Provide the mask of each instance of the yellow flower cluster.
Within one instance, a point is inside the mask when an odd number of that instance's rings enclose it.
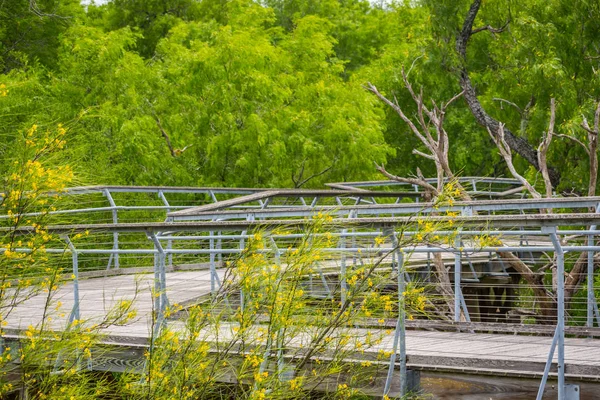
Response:
[[[493,235],[483,234],[485,235],[476,236],[473,238],[477,246],[482,247],[480,248],[491,247],[499,247],[503,245],[502,241],[499,236]]]
[[[262,357],[256,354],[249,354],[245,356],[246,360],[252,367],[256,367],[262,363],[263,359]]]

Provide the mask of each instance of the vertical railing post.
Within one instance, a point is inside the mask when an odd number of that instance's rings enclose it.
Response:
[[[538,389],[536,400],[542,400],[545,387],[549,374],[557,343],[558,335],[558,326],[555,331],[547,359],[545,366],[544,371],[540,385]]]
[[[222,241],[221,237],[222,235],[222,231],[217,231],[217,238],[218,236],[217,243],[216,242],[218,252],[217,255],[217,260],[220,266],[222,266],[223,257],[222,252]],[[215,279],[219,279],[218,278],[216,275],[216,269],[215,271]]]
[[[240,310],[243,314],[245,307],[245,296],[243,288],[243,285],[240,285]],[[246,219],[248,221],[254,221],[255,219],[253,214],[249,214]],[[243,242],[241,242],[240,245],[243,246]],[[243,234],[246,234],[244,231]]]
[[[80,304],[79,285],[78,256],[78,252],[68,235],[62,235],[63,240],[65,241],[71,252],[72,256],[73,286],[73,294],[74,304],[68,319],[68,327],[77,326],[80,322]],[[62,364],[63,356],[63,352],[60,351],[54,365],[54,372],[58,371],[65,366]],[[76,351],[77,364],[77,369],[81,368],[81,353],[78,348]],[[92,361],[91,354],[87,361],[87,366],[88,370],[92,371]]]
[[[391,236],[394,250],[398,259],[397,270],[398,310],[398,318],[396,324],[392,352],[388,369],[388,372],[383,392],[384,396],[388,395],[390,390],[393,377],[393,373],[397,356],[399,355],[400,359],[400,398],[406,394],[407,382],[407,367],[406,363],[407,359],[406,354],[405,310],[404,297],[405,287],[404,254],[399,246],[396,234],[393,232]]]
[[[596,303],[595,295],[594,290],[594,251],[588,251],[587,256],[587,314],[586,327],[594,327],[594,307]],[[594,234],[589,234],[587,238],[587,246],[594,246],[595,239]],[[589,229],[594,232],[597,228],[597,225],[592,225]],[[600,211],[600,204],[598,204],[595,209],[596,214]],[[600,324],[600,321],[597,322]]]
[[[165,221],[168,222],[172,221],[172,218],[168,216],[168,215],[171,211],[170,205],[164,194],[161,189],[158,192],[158,196],[166,207],[166,211],[167,215]],[[169,252],[168,257],[168,265],[171,266],[173,265],[173,254]],[[173,242],[170,238],[167,242],[167,251],[170,251],[172,248]]]
[[[272,233],[269,234],[269,239],[272,251],[273,251],[275,261],[278,266],[281,266],[281,252],[274,239],[272,235]]]
[[[557,325],[555,334],[557,338],[556,342],[557,350],[558,390],[558,400],[565,400],[565,384],[564,345],[564,325],[565,321],[564,304],[564,252],[561,244],[556,232],[556,227],[550,228],[541,228],[548,233],[554,247],[557,261]]]
[[[587,256],[587,315],[586,326],[590,328],[594,326],[594,305],[595,301],[594,286],[594,251],[588,251]],[[594,235],[590,234],[587,238],[587,245],[591,247],[594,245]],[[589,229],[594,230],[597,228],[593,226]]]
[[[460,319],[461,297],[462,296],[461,285],[461,274],[462,266],[460,246],[461,241],[458,235],[455,241],[455,248],[454,283],[454,321],[459,323]]]
[[[342,305],[346,301],[347,291],[347,285],[346,272],[347,274],[346,265],[346,256],[345,252],[346,242],[346,235],[347,231],[346,229],[342,229],[340,238],[339,242],[339,246],[342,252],[341,257],[341,266],[340,279],[341,299]]]
[[[218,257],[219,264],[223,263],[222,262],[221,243],[221,231],[217,231],[217,238],[215,243],[215,234],[214,230],[209,232],[210,238],[210,264],[211,286],[211,293],[215,293],[218,287],[220,289],[221,283],[217,273],[216,263],[215,259]],[[213,222],[219,220],[217,219],[213,219]],[[214,247],[216,242],[216,248]]]
[[[77,250],[67,234],[63,236],[63,237],[72,254],[73,285],[73,289],[74,303],[72,310],[69,317],[69,325],[73,323],[74,320],[80,320],[80,305],[79,286],[78,277],[79,279],[78,262],[78,254]]]
[[[428,251],[426,255],[427,255],[427,259],[426,263],[427,267],[426,275],[424,280],[428,282],[432,281],[431,280],[431,252]],[[429,242],[425,245],[429,248],[430,246]]]
[[[215,280],[216,268],[215,259],[216,255],[215,254],[215,250],[214,231],[209,231],[209,248],[210,252],[209,257],[210,266],[209,264],[210,272],[211,294],[214,294],[216,289],[215,286]]]
[[[109,190],[104,188],[103,192],[109,203],[112,210],[112,218],[114,224],[118,224],[118,211],[117,206]],[[119,233],[115,231],[113,234],[113,249],[118,251],[119,247]],[[114,267],[119,269],[120,265],[119,255],[116,251],[113,255],[112,260],[114,260]],[[110,262],[108,266],[110,269]]]
[[[351,229],[350,234],[351,232],[351,246],[353,249],[356,248],[357,244],[356,237],[354,234],[355,233],[355,229]],[[358,211],[356,210],[351,210],[348,215],[347,219],[357,218],[358,216]],[[353,267],[356,267],[357,263],[357,257],[356,252],[352,251],[352,263]],[[360,202],[360,198],[359,196],[359,200]]]
[[[155,233],[151,233],[149,237],[152,242],[153,242],[158,254],[155,255],[155,264],[154,268],[155,282],[155,307],[157,314],[155,332],[157,334],[165,322],[163,317],[168,306],[168,300],[166,290],[166,255],[163,247]]]

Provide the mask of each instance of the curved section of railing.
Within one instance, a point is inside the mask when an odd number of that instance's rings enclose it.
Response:
[[[558,351],[558,376],[564,376],[564,345],[566,325],[585,325],[590,336],[598,336],[595,326],[600,326],[600,317],[595,292],[596,268],[598,264],[598,231],[600,197],[488,200],[439,204],[417,202],[406,192],[370,191],[342,188],[335,190],[303,190],[130,187],[101,186],[68,189],[63,195],[74,198],[74,208],[57,210],[53,216],[74,216],[67,223],[49,224],[48,232],[62,236],[64,242],[48,246],[47,253],[58,257],[69,253],[74,276],[74,309],[79,313],[78,274],[105,266],[113,271],[122,266],[153,266],[157,294],[155,307],[163,314],[169,302],[167,295],[167,271],[175,269],[208,269],[210,278],[210,292],[218,290],[226,262],[239,256],[256,231],[263,232],[270,242],[261,251],[284,255],[295,251],[306,230],[318,218],[324,234],[333,238],[330,245],[322,250],[326,257],[315,265],[314,276],[309,276],[312,296],[343,299],[349,272],[385,255],[381,268],[388,269],[401,288],[405,284],[431,291],[431,302],[442,302],[442,297],[430,289],[439,285],[443,274],[448,273],[452,296],[452,323],[437,321],[438,325],[480,330],[502,322],[516,330],[531,333],[530,325],[538,322],[533,315],[543,307],[552,307],[539,329],[548,334],[547,323],[555,323],[553,344],[549,352],[544,381],[549,376],[554,350]],[[521,280],[522,275],[504,255],[509,252],[536,273],[545,273],[556,278],[539,281],[544,290],[559,294],[550,306],[536,304],[532,285]],[[567,283],[563,279],[577,261],[585,263],[577,278],[586,289],[566,305],[563,295]],[[24,226],[12,231],[23,236],[34,234],[36,228]],[[404,322],[396,330],[395,340],[401,343],[404,332]],[[436,227],[424,236],[423,223]],[[79,232],[88,234],[79,240],[72,240]],[[106,217],[94,219],[98,213],[107,213]],[[131,219],[120,214],[133,213]],[[484,237],[498,239],[482,241]],[[100,200],[108,203],[99,207]]]

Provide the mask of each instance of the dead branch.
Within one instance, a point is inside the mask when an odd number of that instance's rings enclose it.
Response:
[[[437,189],[422,178],[409,178],[397,176],[392,174],[387,171],[383,165],[379,165],[375,163],[376,169],[390,180],[395,180],[395,181],[417,185],[434,194],[434,196],[440,195]]]
[[[173,156],[171,157],[177,157],[177,154],[172,144],[169,136],[163,128],[159,118],[156,116],[154,116],[155,121],[162,135],[165,140],[168,147],[171,155]]]
[[[435,161],[436,161],[436,158],[432,155],[424,153],[416,149],[413,149],[412,152],[413,154],[418,155],[425,158]]]
[[[581,141],[575,137],[570,135],[562,134],[558,134],[554,135],[557,137],[564,138],[571,140],[580,145],[581,145],[588,155],[589,155],[589,151],[588,146]]]
[[[495,97],[491,100],[500,102],[501,109],[503,109],[502,104],[505,103],[515,108],[522,117],[523,113],[523,110],[515,103],[505,99]]]
[[[365,88],[373,93],[381,100],[389,106],[396,111],[396,112],[401,118],[411,129],[417,138],[427,146],[428,146],[428,140],[424,137],[411,120],[407,117],[399,106],[397,102],[395,103],[386,98],[384,95],[382,95],[372,83],[368,82]]]
[[[390,174],[383,168],[378,166],[378,170],[389,178],[415,184],[423,187],[434,196],[440,193],[443,189],[444,177],[451,179],[455,177],[449,165],[448,153],[449,145],[448,135],[443,126],[446,108],[462,96],[462,92],[455,95],[446,102],[439,105],[432,101],[432,108],[427,107],[424,102],[422,88],[417,95],[413,88],[403,66],[402,73],[404,85],[417,107],[416,123],[409,119],[400,106],[396,98],[392,101],[378,91],[374,85],[369,82],[365,88],[376,95],[382,101],[394,109],[401,118],[409,127],[412,132],[426,148],[428,153],[414,148],[413,153],[435,162],[437,174],[437,188],[433,191],[433,186],[427,183],[422,179],[416,181],[412,178],[402,178]],[[471,200],[464,190],[460,190],[464,200]]]
[[[549,174],[547,162],[547,155],[549,148],[551,142],[554,134],[555,118],[555,110],[556,112],[555,100],[553,97],[551,100],[550,115],[550,119],[548,131],[544,134],[541,142],[538,148],[538,161],[544,182],[545,183],[546,195],[547,198],[552,198],[553,188]]]
[[[541,198],[541,196],[529,182],[521,175],[517,172],[514,166],[512,159],[512,153],[510,147],[505,139],[504,125],[500,123],[499,129],[497,134],[493,134],[489,128],[487,129],[490,136],[496,145],[502,157],[503,157],[512,176],[521,182],[521,183],[530,193],[534,198]]]
[[[72,18],[69,16],[63,16],[55,14],[51,14],[42,12],[37,4],[37,0],[29,0],[29,9],[32,13],[41,18],[47,17],[49,18],[68,19]]]
[[[535,274],[525,263],[512,253],[508,252],[497,252],[498,256],[502,258],[506,262],[518,273],[523,277],[532,288],[539,304],[540,313],[545,317],[539,322],[548,323],[553,323],[555,319],[556,309],[556,302],[554,296],[545,288],[543,280],[543,274]]]
[[[584,115],[581,126],[587,133],[588,145],[587,150],[590,160],[590,175],[588,187],[588,196],[595,196],[598,176],[598,157],[597,153],[598,141],[598,135],[600,131],[600,102],[598,102],[594,116],[594,124],[593,128],[590,127],[587,120]]]
[[[471,36],[477,33],[484,31],[488,31],[492,34],[498,34],[504,32],[508,26],[510,22],[510,20],[508,20],[503,26],[499,28],[495,28],[489,25],[474,29],[471,30]]]
[[[193,144],[187,145],[183,149],[175,148],[173,146],[169,136],[163,127],[160,119],[154,110],[152,103],[148,99],[144,99],[150,108],[150,112],[157,126],[161,132],[162,137],[164,138],[167,145],[170,153],[172,157],[178,157],[189,148],[193,146]]]
[[[304,173],[305,163],[306,160],[303,161],[300,172],[297,179],[292,172],[291,178],[295,188],[299,188],[305,184],[309,181],[326,173],[332,169],[338,161],[337,157],[333,160],[332,164],[319,172],[315,173],[304,179],[302,179]]]
[[[443,299],[446,304],[447,309],[449,313],[452,313],[454,309],[454,304],[453,302],[454,294],[447,270],[440,253],[433,253],[433,264],[436,272],[434,275],[439,283],[438,289],[441,293]]]

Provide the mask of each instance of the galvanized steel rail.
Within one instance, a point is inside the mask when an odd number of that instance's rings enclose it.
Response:
[[[48,231],[62,236],[68,248],[47,249],[49,253],[71,252],[74,275],[74,307],[71,318],[79,319],[78,256],[85,254],[110,254],[113,267],[119,268],[119,254],[153,254],[156,290],[163,294],[156,298],[156,309],[163,315],[167,304],[165,270],[174,255],[210,254],[211,290],[216,290],[220,285],[215,257],[242,252],[248,232],[258,229],[287,228],[302,228],[312,224],[315,215],[328,215],[335,218],[323,222],[324,228],[343,240],[344,246],[322,250],[346,254],[375,253],[384,251],[397,252],[391,266],[398,272],[398,305],[403,304],[404,266],[404,253],[423,253],[450,252],[455,255],[454,278],[454,319],[458,322],[461,312],[469,322],[468,308],[461,288],[463,255],[472,252],[553,252],[557,254],[557,308],[558,318],[553,342],[540,388],[540,395],[548,377],[555,348],[558,352],[559,399],[564,395],[564,256],[565,252],[586,252],[592,256],[600,250],[595,239],[600,233],[596,228],[600,215],[588,210],[599,209],[600,197],[535,199],[486,200],[448,204],[417,203],[401,204],[401,200],[415,197],[407,192],[371,192],[361,189],[378,184],[370,182],[364,185],[342,185],[344,190],[329,190],[323,191],[297,190],[186,188],[86,187],[69,189],[63,195],[103,193],[110,206],[56,211],[55,214],[91,214],[102,211],[111,212],[113,223],[50,225]],[[415,235],[414,223],[423,216],[430,222],[446,222],[451,219],[463,231],[439,231],[438,235],[456,235],[455,244],[445,248],[417,245],[402,249],[397,247],[396,229],[402,227],[402,235]],[[508,235],[516,237],[540,237],[549,240],[548,245],[464,246],[462,239],[476,235]],[[69,236],[85,231],[95,234],[113,234],[112,248],[76,248]],[[589,257],[587,268],[587,327],[594,327],[594,318],[600,326],[600,315],[594,293],[594,257]],[[165,210],[166,222],[151,222],[123,223],[119,221],[118,210]],[[117,205],[111,193],[139,193],[154,194],[163,202],[162,206]],[[403,344],[405,317],[400,311],[395,332],[393,356],[390,360],[390,376],[398,355],[401,372],[406,370],[406,350]],[[209,195],[214,204],[178,206],[171,205],[166,197],[167,193],[188,193]],[[371,238],[383,235],[391,241],[391,247],[364,248],[346,245],[345,239]],[[119,233],[143,233],[152,247],[120,248]],[[297,238],[302,233],[273,234],[275,249],[264,249],[282,254],[290,250],[277,246],[276,241]],[[174,248],[174,243],[187,240],[208,240],[210,245],[202,248]],[[586,245],[564,245],[559,238],[564,235],[579,235],[586,238]],[[16,233],[25,235],[34,233],[34,227],[17,228]],[[238,241],[237,247],[221,248],[222,240]],[[219,201],[215,194],[235,195],[239,197]],[[391,198],[396,200],[395,204],[378,204]],[[161,316],[155,329],[165,322]],[[344,204],[343,199],[352,201],[352,205]],[[345,275],[340,273],[343,287]],[[458,213],[451,216],[439,213]],[[511,180],[500,183],[515,184]],[[312,199],[309,206],[306,199]]]

